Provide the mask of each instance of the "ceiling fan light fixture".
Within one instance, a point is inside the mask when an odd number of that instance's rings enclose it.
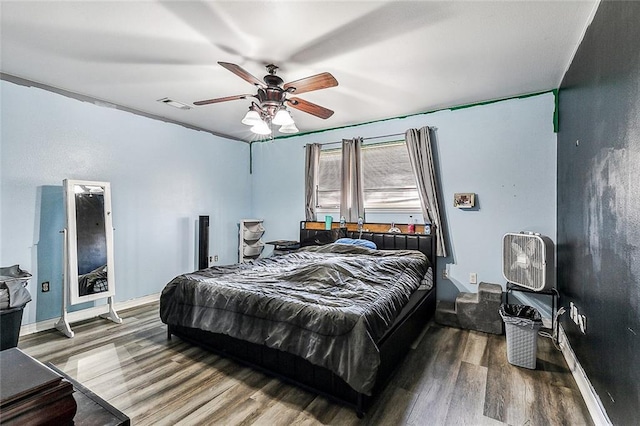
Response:
[[[337,86],[338,82],[330,73],[326,72],[289,82],[284,84],[283,79],[276,75],[277,66],[270,64],[266,66],[269,74],[264,77],[262,81],[255,77],[237,64],[225,62],[217,62],[223,67],[257,88],[257,94],[241,94],[193,102],[195,106],[200,106],[241,99],[256,98],[258,103],[253,102],[241,122],[249,127],[253,133],[261,135],[272,135],[272,125],[279,126],[280,133],[295,133],[299,132],[292,117],[285,104],[290,107],[323,119],[327,119],[333,115],[334,111],[296,97],[288,98],[291,93],[300,94]]]
[[[289,125],[293,125],[294,121],[289,112],[284,108],[280,108],[276,113],[272,121],[273,124],[281,126]]]
[[[299,129],[294,125],[296,124],[292,122],[291,124],[286,124],[280,127],[279,130],[280,133],[284,133],[288,134],[291,133],[295,133],[299,132]]]
[[[250,130],[254,133],[261,135],[267,135],[271,134],[271,130],[269,126],[266,122],[262,121],[261,122],[252,126]]]
[[[244,124],[250,126],[254,126],[259,125],[262,121],[260,114],[256,111],[252,109],[250,109],[241,121]]]

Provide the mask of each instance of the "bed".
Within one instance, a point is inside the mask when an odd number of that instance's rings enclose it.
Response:
[[[79,296],[83,296],[108,291],[107,265],[105,264],[87,273],[78,276],[79,290]]]
[[[435,240],[429,235],[392,234],[376,232],[357,233],[311,229],[303,221],[300,232],[300,242],[307,246],[293,252],[243,264],[214,267],[175,277],[163,290],[160,303],[160,318],[168,327],[168,337],[175,335],[186,341],[202,346],[307,389],[354,407],[359,417],[363,416],[372,399],[385,384],[435,310]],[[376,250],[360,246],[331,243],[338,237],[370,240],[378,246]]]

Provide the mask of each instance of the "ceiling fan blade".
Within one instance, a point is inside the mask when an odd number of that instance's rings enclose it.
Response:
[[[293,97],[293,98],[286,99],[290,106],[294,108],[318,117],[324,119],[331,117],[334,113],[334,111],[328,109],[313,103],[304,100],[299,98]]]
[[[218,98],[194,102],[194,105],[199,106],[223,102],[240,99],[245,99],[249,97],[253,97],[255,95],[247,94],[244,94],[240,95],[228,96],[226,97]]]
[[[338,86],[337,80],[329,72],[325,72],[316,75],[297,80],[292,82],[287,83],[282,87],[286,90],[292,88],[296,89],[291,93],[299,94],[322,89]]]
[[[232,63],[222,62],[218,62],[218,64],[250,83],[261,87],[265,87],[265,84],[260,80],[248,72],[238,65]]]

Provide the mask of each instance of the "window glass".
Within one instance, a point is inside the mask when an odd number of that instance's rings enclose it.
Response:
[[[330,150],[321,150],[320,157],[318,174],[317,203],[319,208],[339,208],[340,202],[341,156],[341,149],[332,149]]]
[[[419,209],[420,205],[414,174],[410,162],[407,149],[403,140],[397,142],[366,145],[362,147],[362,157],[364,200],[365,208],[370,208]]]
[[[404,141],[372,144],[362,146],[362,157],[364,198],[365,208],[370,209],[378,208],[403,210],[420,209],[420,204],[417,189],[406,146]],[[321,150],[318,178],[318,207],[326,209],[340,208],[341,149]]]

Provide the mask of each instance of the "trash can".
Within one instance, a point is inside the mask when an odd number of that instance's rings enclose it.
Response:
[[[11,348],[16,347],[18,343],[19,335],[23,313],[24,306],[16,308],[6,309],[0,310],[0,351]]]
[[[31,296],[26,287],[28,281],[31,277],[31,274],[19,268],[19,264],[14,266],[0,268],[0,351],[11,348],[16,347],[18,343],[19,336],[24,307],[31,300]]]
[[[499,310],[500,315],[505,323],[506,338],[507,344],[507,357],[510,364],[530,369],[536,369],[537,347],[538,330],[542,327],[542,319],[540,313],[533,307],[524,305],[502,304]]]

